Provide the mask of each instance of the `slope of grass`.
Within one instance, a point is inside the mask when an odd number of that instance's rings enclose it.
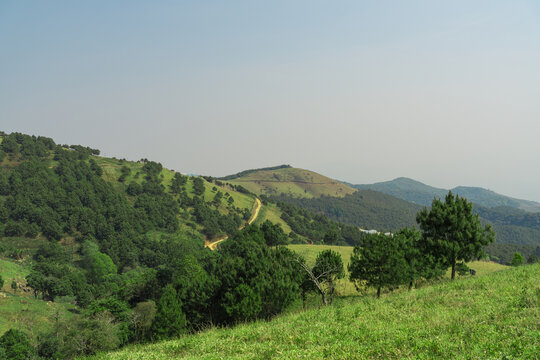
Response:
[[[281,210],[275,204],[269,203],[263,205],[261,209],[258,217],[254,223],[256,225],[260,225],[268,220],[274,224],[279,224],[282,228],[285,233],[288,234],[292,231],[290,227],[281,217]]]
[[[227,181],[233,184],[241,185],[255,194],[278,195],[282,194],[294,197],[309,198],[318,197],[322,195],[341,197],[356,191],[354,189],[342,183],[311,171],[297,168],[287,167],[277,169],[252,171],[243,176]]]
[[[77,316],[67,310],[76,308],[68,302],[47,302],[40,299],[35,299],[30,292],[25,292],[19,289],[15,292],[11,287],[11,283],[14,279],[17,283],[24,284],[25,282],[24,278],[29,272],[28,268],[18,262],[4,259],[0,259],[0,273],[5,283],[0,292],[0,335],[12,328],[21,329],[30,335],[32,339],[41,333],[52,329],[57,311],[60,318],[69,318]]]
[[[169,359],[174,358],[197,359],[254,359],[269,358],[292,359],[519,359],[539,359],[540,340],[540,263],[497,272],[487,275],[450,281],[416,290],[385,296],[378,300],[371,296],[340,299],[331,306],[277,317],[269,322],[261,321],[229,328],[213,329],[178,339],[149,345],[132,346],[115,353],[98,355],[93,359]]]

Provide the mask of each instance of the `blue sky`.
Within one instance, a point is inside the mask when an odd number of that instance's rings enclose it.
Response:
[[[50,136],[61,143],[82,144],[100,148],[105,155],[136,160],[145,156],[178,171],[219,176],[246,169],[287,163],[354,183],[366,183],[406,176],[440,187],[480,186],[513,196],[540,201],[540,141],[540,3],[532,1],[167,1],[0,1],[0,129]]]

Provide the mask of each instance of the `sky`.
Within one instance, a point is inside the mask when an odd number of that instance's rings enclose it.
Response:
[[[437,187],[480,186],[506,195],[540,201],[540,1],[318,1],[256,1],[54,1],[0,0],[0,130],[53,137],[57,143],[78,144],[100,149],[103,155],[132,160],[148,158],[183,173],[221,176],[247,169],[286,164],[315,171],[330,177],[358,184],[386,181],[403,175]]]

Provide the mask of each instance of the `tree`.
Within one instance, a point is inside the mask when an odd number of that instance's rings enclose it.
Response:
[[[159,301],[156,314],[155,319],[152,325],[153,334],[158,339],[165,339],[181,335],[185,331],[186,321],[185,315],[182,311],[182,304],[177,295],[176,291],[172,285],[167,285],[164,289],[161,297]]]
[[[420,232],[415,229],[404,228],[392,235],[399,246],[408,267],[404,269],[402,274],[403,279],[409,282],[409,291],[416,281],[421,278],[429,279],[443,275],[446,271],[446,269],[435,255],[430,252],[429,243],[427,243]]]
[[[195,194],[195,195],[199,196],[203,195],[205,191],[204,180],[200,177],[197,177],[193,178],[193,190]]]
[[[1,290],[4,284],[4,281],[1,275],[0,276],[0,290]]]
[[[187,181],[187,177],[179,173],[175,173],[173,178],[171,182],[170,189],[173,194],[179,194],[185,185]]]
[[[150,301],[141,302],[136,305],[131,315],[131,324],[134,329],[135,337],[135,341],[137,342],[146,338],[147,337],[147,333],[151,327],[156,315],[156,306],[153,300],[148,300]]]
[[[327,305],[329,301],[331,301],[335,291],[335,281],[344,277],[344,268],[340,253],[330,250],[324,250],[317,255],[316,261],[312,271],[312,278],[321,295],[324,304]]]
[[[528,257],[527,262],[529,264],[531,264],[539,262],[539,259],[537,255],[536,254],[532,254]]]
[[[267,246],[274,246],[283,245],[287,243],[287,237],[282,229],[281,224],[274,224],[267,220],[261,225],[261,230],[263,231]]]
[[[358,281],[363,281],[367,285],[377,288],[377,296],[379,299],[381,292],[381,288],[397,286],[404,283],[413,281],[417,276],[416,267],[411,267],[407,262],[405,256],[405,251],[409,245],[409,239],[403,234],[399,233],[393,236],[389,236],[384,234],[370,234],[364,237],[362,245],[358,244],[354,247],[349,266],[350,280],[354,282],[358,289]]]
[[[523,265],[524,261],[524,259],[520,252],[515,252],[513,256],[512,263],[511,261],[511,266],[519,266]]]
[[[31,344],[26,334],[18,330],[14,329],[11,329],[6,332],[0,337],[0,349],[4,349],[5,358],[8,359],[19,360],[23,360],[30,359],[34,353],[34,349]]]
[[[432,203],[431,210],[425,208],[417,214],[416,220],[420,227],[423,236],[429,246],[430,253],[432,253],[442,260],[445,265],[452,268],[451,279],[455,279],[455,269],[457,261],[469,261],[473,259],[481,257],[483,253],[482,248],[494,241],[494,233],[490,225],[482,226],[478,214],[473,214],[473,204],[462,197],[454,196],[451,191],[447,195],[444,202],[439,199],[434,199]]]

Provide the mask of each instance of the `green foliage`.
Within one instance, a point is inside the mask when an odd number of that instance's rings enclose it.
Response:
[[[313,276],[317,279],[318,284],[318,288],[321,294],[325,306],[329,300],[330,302],[335,294],[335,285],[337,280],[344,277],[344,269],[341,255],[337,252],[329,249],[323,251],[318,254],[312,272]]]
[[[205,191],[204,180],[200,177],[194,177],[193,180],[193,189],[196,196],[201,196],[203,195]]]
[[[372,234],[365,236],[362,243],[355,246],[351,258],[349,268],[350,280],[357,284],[363,280],[370,286],[377,288],[377,297],[380,297],[381,288],[386,287],[394,287],[411,280],[410,269],[405,258],[405,252],[409,246],[407,237],[402,234],[399,234],[393,237],[382,234]]]
[[[287,202],[278,202],[278,206],[282,213],[281,217],[291,228],[294,232],[303,236],[317,243],[323,243],[326,235],[328,241],[332,241],[332,244],[341,245],[349,244],[353,245],[361,240],[361,233],[357,227],[343,224],[333,221],[324,215],[307,210]],[[327,237],[332,233],[331,240]]]
[[[155,318],[152,327],[153,337],[157,339],[165,339],[179,336],[185,332],[186,324],[186,319],[185,315],[182,311],[182,304],[177,295],[176,291],[172,285],[168,285],[163,289],[163,293],[158,303]]]
[[[272,246],[285,245],[287,242],[287,237],[285,233],[284,233],[280,224],[273,224],[267,220],[261,225],[261,229],[264,234],[265,241],[268,246]]]
[[[107,313],[100,313],[95,316],[89,317],[83,317],[73,321],[63,321],[59,323],[57,327],[58,339],[58,348],[56,349],[54,341],[48,345],[49,349],[46,351],[55,353],[55,349],[62,357],[69,359],[82,355],[91,355],[100,352],[113,350],[119,346],[121,341],[118,335],[119,324],[115,322],[114,317]]]
[[[295,260],[296,256],[288,249],[281,247],[273,250],[266,245],[263,232],[257,226],[250,226],[232,237],[219,248],[215,266],[218,283],[211,310],[213,314],[212,319],[219,323],[228,324],[258,318],[268,318],[281,312],[299,297],[299,287],[302,280],[302,273]]]
[[[457,271],[458,275],[463,276],[467,275],[470,273],[470,269],[465,263],[461,262],[460,262],[456,264],[456,273]]]
[[[532,254],[528,257],[527,262],[529,264],[533,264],[539,262],[540,262],[540,260],[538,256],[535,255],[537,254]]]
[[[422,208],[418,205],[412,204],[400,199],[379,192],[368,190],[362,190],[343,197],[323,196],[310,199],[285,196],[274,197],[274,199],[290,203],[316,213],[321,213],[338,222],[351,225],[358,226],[365,229],[376,229],[380,231],[394,231],[400,228],[415,225],[415,214]]]
[[[121,170],[121,174],[119,178],[118,179],[119,182],[125,182],[126,178],[131,174],[131,170],[130,168],[126,166],[122,166]]]
[[[538,306],[538,296],[540,280],[540,263],[496,272],[485,276],[468,277],[456,282],[447,282],[410,291],[398,292],[378,300],[371,297],[352,297],[336,299],[332,306],[293,312],[275,318],[270,321],[259,321],[228,328],[214,327],[202,332],[171,341],[127,347],[117,352],[97,355],[94,359],[130,360],[141,359],[165,360],[181,356],[189,358],[257,359],[266,356],[282,359],[321,359],[325,358],[346,359],[532,359],[538,358],[538,340],[540,336]]]
[[[438,199],[434,199],[430,211],[426,208],[417,214],[417,221],[429,246],[429,253],[443,259],[446,265],[452,267],[452,280],[455,276],[455,270],[456,260],[469,261],[481,257],[483,253],[482,248],[490,243],[494,241],[494,233],[488,224],[483,229],[478,216],[473,213],[473,208],[472,203],[449,192],[444,202]]]
[[[520,266],[524,264],[524,259],[522,255],[519,252],[515,252],[511,263],[511,266]]]
[[[14,329],[10,329],[0,337],[0,349],[4,351],[4,355],[6,359],[23,360],[30,359],[35,352],[34,348],[30,343],[29,339],[26,334],[18,330]]]
[[[138,303],[133,309],[130,320],[130,323],[134,331],[135,342],[143,341],[147,338],[153,322],[154,322],[157,310],[156,306],[154,301],[151,300],[147,301]]]
[[[171,192],[175,194],[179,194],[185,187],[187,181],[187,177],[179,173],[175,173],[171,182],[170,187]]]

